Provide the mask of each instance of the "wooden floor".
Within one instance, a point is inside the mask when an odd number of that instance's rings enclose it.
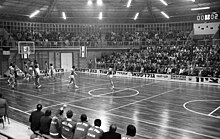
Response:
[[[220,86],[203,85],[188,83],[161,81],[146,79],[125,78],[115,77],[114,79],[116,88],[114,93],[110,88],[110,83],[106,76],[79,73],[77,79],[77,83],[80,87],[79,89],[69,88],[67,86],[69,80],[68,73],[57,75],[56,79],[41,78],[41,82],[42,86],[39,90],[34,88],[33,82],[20,80],[16,89],[12,90],[7,86],[6,79],[0,79],[0,91],[7,100],[10,106],[10,117],[18,121],[28,125],[28,119],[31,111],[33,111],[38,103],[43,104],[44,110],[51,109],[53,113],[65,103],[69,106],[66,108],[74,111],[74,118],[77,118],[83,113],[87,114],[90,123],[93,124],[94,119],[99,118],[102,120],[102,124],[101,128],[105,131],[107,131],[110,124],[115,123],[118,127],[118,132],[125,134],[128,123],[136,126],[137,130],[137,136],[141,139],[149,139],[147,138],[159,139],[220,139]]]

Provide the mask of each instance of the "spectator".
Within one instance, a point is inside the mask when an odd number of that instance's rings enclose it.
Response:
[[[102,138],[100,139],[121,139],[121,134],[116,132],[117,128],[117,126],[113,124],[111,125],[110,126],[109,131],[104,133],[103,134]]]
[[[80,117],[81,121],[79,122],[77,122],[75,131],[74,138],[72,139],[85,139],[87,134],[88,130],[91,126],[88,122],[87,120],[87,116],[84,114],[83,113]]]
[[[2,97],[2,94],[0,94],[0,116],[3,117],[1,116],[7,117],[8,115],[8,105],[7,100]]]
[[[137,139],[139,138],[135,137],[136,133],[136,129],[135,126],[131,125],[128,125],[127,127],[127,131],[126,135],[122,136],[122,138],[120,139]]]
[[[100,119],[96,119],[94,122],[94,126],[90,127],[87,134],[86,139],[100,139],[102,137],[103,131],[100,127],[101,125],[101,120]]]
[[[45,115],[42,116],[40,120],[40,133],[43,134],[49,135],[50,127],[52,119],[50,116],[51,116],[51,110],[46,110]]]
[[[76,122],[75,122],[71,119],[73,115],[73,113],[70,109],[66,114],[67,118],[63,121],[61,127],[62,125],[61,130],[61,134],[62,138],[67,139],[73,139],[74,134],[76,126]]]
[[[60,108],[61,109],[58,109],[55,115],[52,119],[50,127],[50,135],[54,138],[60,138],[61,136],[61,122],[65,119],[62,117],[64,110]]]
[[[37,104],[37,110],[32,112],[29,118],[30,126],[32,131],[34,132],[40,129],[40,121],[41,117],[45,114],[40,110],[42,109],[42,105],[41,104]]]

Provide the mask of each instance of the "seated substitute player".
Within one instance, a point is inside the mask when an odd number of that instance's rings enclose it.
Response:
[[[70,109],[69,112],[68,110],[66,114],[67,118],[60,124],[62,124],[61,133],[62,138],[67,139],[71,139],[73,138],[76,126],[76,122],[71,119],[73,115],[73,113]]]
[[[103,134],[103,130],[100,128],[101,124],[101,120],[100,119],[96,119],[94,122],[94,126],[90,127],[87,134],[86,139],[100,139],[101,138]]]
[[[77,122],[75,131],[74,138],[72,139],[86,139],[86,137],[88,130],[91,126],[88,122],[87,120],[87,116],[84,114],[83,113],[80,117],[81,121],[79,122]]]
[[[56,138],[61,138],[61,122],[65,120],[65,118],[63,116],[64,108],[62,107],[59,109],[58,109],[55,115],[52,119],[50,126],[50,133],[51,137]]]
[[[69,79],[70,77],[70,83],[69,81],[68,88],[69,86],[69,85],[73,83],[75,87],[75,88],[79,88],[76,84],[75,76],[77,76],[76,72],[75,71],[75,66],[72,66],[72,70],[71,68]]]
[[[112,68],[113,67],[110,67],[107,73],[107,77],[108,76],[112,87],[110,88],[112,89],[116,88],[114,87],[113,78],[113,76],[114,72]]]

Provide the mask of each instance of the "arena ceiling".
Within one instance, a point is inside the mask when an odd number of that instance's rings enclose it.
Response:
[[[220,12],[220,0],[196,0],[193,3],[192,0],[164,0],[169,5],[165,6],[160,0],[132,0],[129,8],[126,7],[128,0],[102,0],[103,4],[102,6],[98,6],[95,0],[91,0],[93,4],[89,5],[87,4],[88,0],[0,0],[0,19],[13,20],[23,21],[42,22],[59,22],[82,23],[95,23],[99,22],[110,23],[140,23],[147,22],[145,23],[154,22],[162,22],[185,21],[192,21],[196,20],[197,15],[202,14],[206,14],[214,12]],[[211,9],[205,10],[195,11],[191,11],[191,8],[206,7],[207,5]],[[29,18],[30,14],[36,10],[40,10],[40,13],[33,18]],[[162,10],[171,17],[167,20],[161,13]],[[98,19],[99,12],[103,12],[103,19],[101,20]],[[66,13],[67,18],[65,21],[62,17],[62,12]],[[135,15],[138,11],[139,15],[137,19],[138,20],[134,20]]]

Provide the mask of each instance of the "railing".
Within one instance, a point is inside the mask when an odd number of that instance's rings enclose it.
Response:
[[[164,41],[158,40],[149,40],[151,39],[144,41],[35,41],[35,47],[40,47],[40,48],[44,47],[55,48],[67,47],[74,48],[74,47],[76,48],[80,46],[87,46],[91,48],[109,48],[107,47],[113,48],[111,47],[116,48],[120,47],[121,48],[126,47],[124,48],[133,47],[151,45],[165,44],[170,45],[184,45],[184,44],[186,40],[177,40],[179,41],[173,40],[168,40]],[[14,47],[18,46],[18,41],[8,41],[3,43],[1,40],[0,45],[1,46],[7,46]]]

